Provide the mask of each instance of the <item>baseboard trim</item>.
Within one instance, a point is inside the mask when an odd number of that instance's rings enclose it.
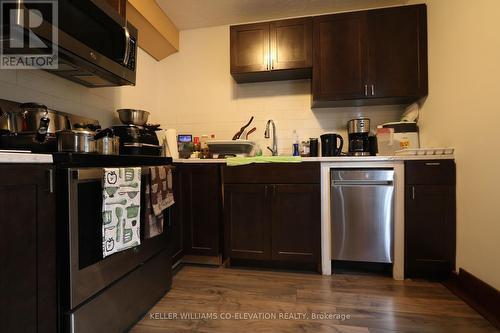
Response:
[[[193,264],[218,265],[216,266],[222,265],[222,255],[214,256],[192,255],[185,255],[182,259],[182,263]]]
[[[496,289],[465,270],[460,268],[458,274],[454,272],[447,281],[442,283],[452,292],[464,301],[489,321],[497,328],[500,329],[500,292]]]

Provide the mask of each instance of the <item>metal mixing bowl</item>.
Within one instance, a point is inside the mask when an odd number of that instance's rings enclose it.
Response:
[[[133,125],[142,126],[146,124],[149,116],[149,112],[143,110],[127,109],[121,109],[117,110],[118,114],[119,114],[119,118],[121,122],[127,125]]]

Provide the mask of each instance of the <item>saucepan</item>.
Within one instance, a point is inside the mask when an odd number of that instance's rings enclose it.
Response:
[[[120,137],[116,136],[112,128],[108,128],[101,131],[96,134],[94,138],[96,142],[96,149],[99,154],[108,155],[119,155]]]
[[[56,132],[58,151],[61,152],[86,153],[94,153],[96,150],[96,146],[94,136],[95,136],[95,132],[89,129],[81,128],[76,128],[72,130],[64,130]]]
[[[75,124],[74,129],[70,130],[59,131],[55,134],[57,135],[58,151],[63,152],[86,153],[96,153],[107,155],[119,155],[119,137],[115,135],[113,129],[109,128],[98,132],[99,127],[87,124]]]

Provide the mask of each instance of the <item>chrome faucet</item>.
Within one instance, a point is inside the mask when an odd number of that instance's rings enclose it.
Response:
[[[276,128],[275,124],[273,120],[268,120],[265,131],[264,135],[266,139],[270,138],[270,124],[272,124],[272,130],[273,134],[272,141],[272,147],[271,149],[268,145],[267,149],[271,151],[273,157],[278,155],[277,141],[276,132]]]

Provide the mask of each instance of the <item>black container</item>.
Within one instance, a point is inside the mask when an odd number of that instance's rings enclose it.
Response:
[[[321,148],[322,156],[340,156],[342,152],[343,144],[343,139],[340,135],[333,133],[329,134],[325,134],[321,135]]]
[[[319,146],[318,139],[316,138],[310,138],[310,157],[318,157],[318,150]]]
[[[369,145],[369,149],[371,157],[372,156],[376,156],[378,152],[378,144],[377,137],[374,135],[372,135],[368,137]]]

